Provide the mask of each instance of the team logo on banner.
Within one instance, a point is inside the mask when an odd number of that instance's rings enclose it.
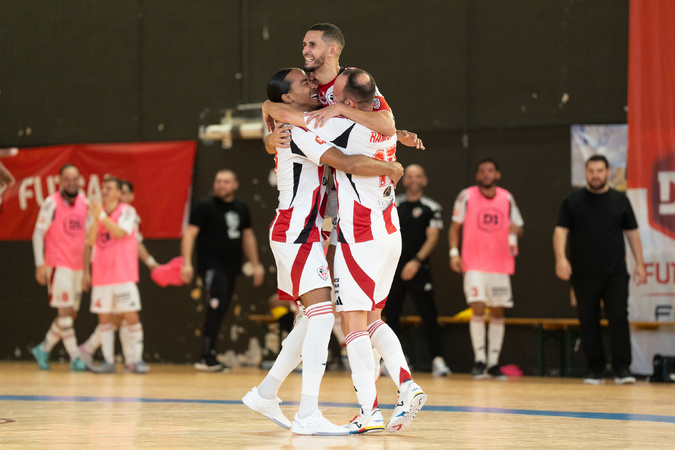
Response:
[[[649,198],[652,224],[671,237],[675,239],[675,153],[671,153],[654,160],[653,169]]]

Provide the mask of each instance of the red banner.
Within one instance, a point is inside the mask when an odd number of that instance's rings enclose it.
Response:
[[[628,133],[629,139],[627,166],[628,194],[638,220],[648,282],[640,286],[630,283],[629,318],[635,321],[675,321],[675,25],[675,2],[656,0],[633,0],[630,4],[629,43]],[[675,355],[675,331],[670,327],[663,327],[658,330],[645,331],[636,329],[631,331],[633,354],[632,371],[641,374],[652,373],[652,359],[655,353]],[[634,262],[629,257],[629,266],[632,273]]]
[[[142,220],[141,231],[145,238],[180,238],[182,231],[183,218],[188,206],[197,143],[190,141],[173,142],[97,144],[79,144],[23,149],[14,157],[3,158],[3,163],[16,179],[16,183],[2,193],[0,208],[0,240],[27,240],[31,238],[38,211],[45,198],[58,189],[58,172],[62,165],[70,163],[78,167],[82,176],[82,191],[90,198],[100,197],[100,184],[106,173],[129,181],[134,185],[135,199],[133,204]]]

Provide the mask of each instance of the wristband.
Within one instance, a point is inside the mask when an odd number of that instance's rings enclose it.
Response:
[[[104,220],[107,216],[106,212],[105,211],[101,211],[99,215],[99,220]]]
[[[416,255],[411,259],[413,260],[419,262],[417,263],[422,263],[422,260]]]
[[[459,250],[456,248],[451,248],[449,252],[449,255],[450,257],[459,256]]]

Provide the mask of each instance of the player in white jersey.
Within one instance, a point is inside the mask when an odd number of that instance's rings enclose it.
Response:
[[[130,372],[134,372],[138,369],[144,369],[144,366],[134,365],[133,341],[131,338],[130,327],[119,312],[113,315],[113,324],[118,331],[125,362],[125,371]],[[98,326],[87,340],[79,346],[81,358],[90,369],[95,368],[94,355],[101,344],[101,339]],[[160,266],[148,251],[143,242],[143,237],[140,231],[140,216],[136,215],[136,219],[135,231],[138,243],[138,254],[139,260],[144,262],[151,271]],[[122,192],[120,199],[121,203],[130,205],[133,201],[135,197],[133,185],[130,181],[125,180],[121,180]]]
[[[347,156],[333,146],[322,141],[314,134],[303,128],[293,126],[290,147],[277,149],[275,158],[279,201],[279,207],[270,229],[270,245],[276,258],[280,300],[300,300],[304,309],[303,315],[284,343],[282,350],[266,378],[243,398],[243,402],[253,410],[261,413],[286,429],[291,425],[279,410],[276,395],[282,381],[303,360],[303,387],[299,410],[294,419],[291,429],[296,434],[333,435],[349,434],[349,429],[335,426],[324,418],[318,408],[318,396],[321,378],[325,370],[328,343],[333,322],[329,271],[323,251],[321,231],[330,168],[324,164],[362,175],[383,175],[393,177],[397,182],[402,173],[401,164],[378,161],[361,155]],[[318,106],[316,88],[301,69],[285,69],[276,73],[269,81],[267,91],[269,99],[274,102],[283,102],[301,113]]]
[[[334,232],[339,245],[336,253],[334,273],[337,309],[342,311],[343,329],[347,335],[347,348],[355,386],[363,411],[349,424],[352,434],[384,430],[383,418],[379,410],[373,376],[375,370],[373,359],[364,360],[364,349],[371,344],[381,353],[390,374],[400,393],[397,407],[387,425],[387,431],[397,431],[408,426],[426,400],[426,395],[413,381],[399,341],[394,332],[380,318],[391,284],[400,253],[401,242],[394,202],[394,185],[384,177],[357,177],[338,171],[335,176],[338,200],[338,226]],[[395,160],[395,137],[387,137],[345,118],[330,118],[321,128],[310,128],[323,139],[342,149],[347,154],[362,154],[379,160]],[[336,79],[334,93],[336,100],[350,107],[367,111],[372,109],[375,87],[373,78],[364,71],[349,69]],[[301,114],[286,114],[285,118],[291,123],[305,122],[306,117]],[[263,112],[273,117],[280,111],[267,101],[263,106]]]
[[[61,169],[59,175],[59,191],[49,196],[41,206],[33,233],[33,246],[36,270],[35,277],[39,284],[48,286],[50,306],[57,309],[57,315],[45,337],[44,341],[33,348],[32,352],[42,370],[49,370],[49,355],[53,348],[61,339],[71,359],[70,369],[74,371],[87,370],[79,354],[73,324],[79,309],[82,292],[81,282],[82,278],[83,254],[87,213],[87,201],[83,194],[79,192],[80,172],[74,165],[66,164]]]

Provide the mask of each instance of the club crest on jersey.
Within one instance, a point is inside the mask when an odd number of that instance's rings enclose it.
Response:
[[[381,103],[379,99],[380,98],[375,97],[373,106],[373,110],[379,110],[381,107]]]
[[[327,266],[320,266],[317,268],[317,272],[320,278],[325,281],[328,280],[330,274]]]
[[[412,214],[413,218],[418,218],[422,215],[423,211],[424,210],[420,207],[415,207],[414,209],[413,207]]]

